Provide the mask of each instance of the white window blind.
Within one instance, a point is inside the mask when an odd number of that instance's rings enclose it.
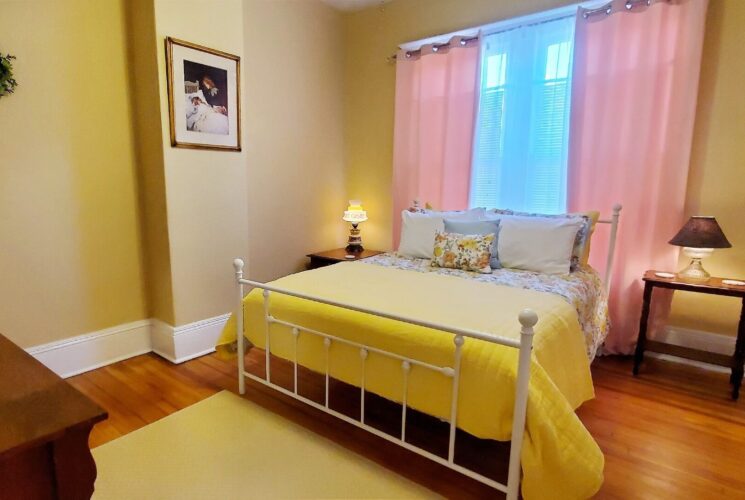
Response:
[[[574,30],[574,15],[508,30],[484,37],[482,50],[481,85],[472,170],[470,204],[474,207],[504,208],[541,213],[559,213],[565,211],[572,54]]]

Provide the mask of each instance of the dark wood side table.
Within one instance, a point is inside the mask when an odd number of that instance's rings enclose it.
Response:
[[[104,410],[4,336],[0,335],[0,498],[37,499],[89,499],[94,491],[96,467],[88,446],[88,437],[94,424],[108,417]]]
[[[368,250],[366,249],[361,252],[351,254],[342,248],[332,250],[308,254],[310,261],[307,269],[314,269],[338,263],[339,262],[360,260],[380,254],[385,252],[374,250]],[[354,259],[347,259],[345,255],[354,255]]]
[[[737,400],[743,377],[745,360],[745,286],[739,285],[729,285],[722,282],[724,278],[712,277],[709,281],[702,283],[691,282],[680,279],[676,276],[672,278],[665,278],[655,275],[656,271],[647,270],[643,278],[645,284],[643,298],[643,303],[633,369],[633,374],[637,376],[644,354],[645,350],[703,362],[731,368],[732,399]],[[734,355],[730,356],[660,342],[647,339],[646,334],[652,292],[654,287],[734,297],[742,299],[742,308],[738,328]]]

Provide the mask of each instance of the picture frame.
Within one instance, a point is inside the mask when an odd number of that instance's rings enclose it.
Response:
[[[229,151],[241,151],[240,56],[170,37],[166,37],[166,54],[170,131],[171,143],[172,147]]]

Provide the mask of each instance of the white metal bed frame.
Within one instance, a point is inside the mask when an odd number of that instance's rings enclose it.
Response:
[[[521,326],[519,340],[468,329],[450,327],[427,321],[304,294],[243,278],[244,261],[236,258],[233,262],[237,287],[238,310],[237,317],[237,341],[239,388],[240,394],[245,394],[245,379],[248,378],[369,432],[505,493],[508,500],[518,499],[521,475],[520,460],[525,427],[533,336],[538,317],[534,311],[525,308],[517,317]],[[501,483],[460,465],[454,462],[462,347],[467,337],[519,349],[508,473],[507,484]],[[271,293],[277,293],[437,330],[454,335],[454,357],[452,366],[438,366],[355,342],[273,317],[268,310]],[[409,373],[413,367],[433,370],[452,380],[447,459],[412,444],[406,441],[406,428]],[[365,423],[365,387],[366,361],[370,353],[386,356],[401,361],[403,382],[400,437],[393,436]],[[329,351],[333,342],[358,348],[361,360],[360,399],[360,420],[354,419],[329,407]],[[263,378],[245,370],[243,325],[244,321],[243,299],[245,286],[262,289],[265,325],[265,374]],[[323,338],[325,349],[325,394],[323,405],[298,393],[298,367],[297,348],[300,335],[312,335]],[[293,366],[294,370],[293,391],[271,382],[271,361],[270,326],[273,322],[291,328],[294,339]],[[602,219],[597,222],[611,225],[609,245],[604,281],[604,289],[609,290],[621,204],[615,204],[611,219]]]

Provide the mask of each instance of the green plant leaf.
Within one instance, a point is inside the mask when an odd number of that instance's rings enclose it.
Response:
[[[13,75],[12,69],[13,70],[11,61],[15,59],[15,56],[8,54],[4,55],[0,53],[0,97],[6,95],[13,93],[18,84]]]

